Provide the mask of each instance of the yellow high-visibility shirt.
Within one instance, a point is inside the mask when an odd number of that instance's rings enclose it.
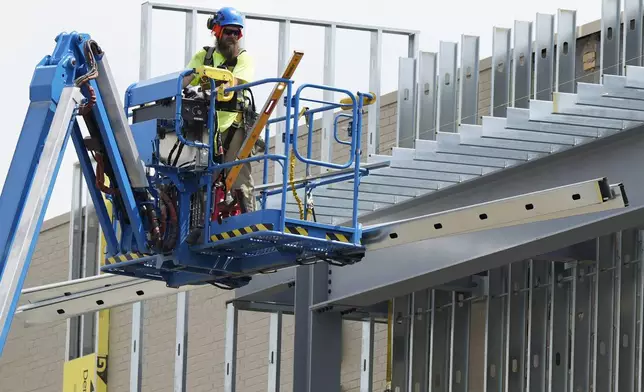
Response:
[[[252,82],[254,75],[254,63],[252,58],[246,50],[237,57],[237,64],[231,71],[234,77],[241,80],[245,83]],[[223,133],[234,123],[237,113],[217,110],[217,115],[219,130]],[[188,64],[186,68],[196,68],[203,65],[207,51],[204,48],[196,53]],[[213,53],[213,67],[217,67],[225,62],[225,59],[222,54],[215,50]],[[191,83],[191,85],[195,86],[199,84],[199,78],[195,77]],[[239,99],[243,100],[243,94],[238,93]]]

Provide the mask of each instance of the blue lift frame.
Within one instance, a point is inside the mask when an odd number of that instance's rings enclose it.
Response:
[[[210,143],[194,142],[183,136],[182,105],[183,78],[195,72],[190,69],[138,82],[127,87],[123,107],[119,101],[104,51],[86,34],[73,32],[58,34],[54,51],[36,66],[30,88],[30,105],[0,200],[0,212],[6,221],[0,228],[0,352],[4,345],[24,282],[67,141],[71,138],[106,241],[106,265],[101,269],[105,272],[165,281],[169,287],[209,283],[219,287],[234,288],[247,284],[253,274],[321,260],[344,265],[359,261],[364,255],[361,227],[358,223],[358,190],[361,176],[368,174],[368,169],[360,169],[362,112],[364,100],[375,98],[370,94],[354,94],[347,90],[306,83],[293,92],[293,81],[287,78],[270,78],[229,88],[224,93],[238,91],[269,83],[285,85],[286,116],[270,120],[265,127],[266,153],[227,164],[216,164],[213,158],[215,93],[210,100],[207,122]],[[286,192],[291,190],[287,170],[290,151],[306,166],[307,175],[311,165],[353,170],[322,179],[298,183],[295,187],[308,191],[320,185],[347,180],[354,180],[353,225],[340,227],[286,217]],[[211,219],[212,207],[213,173],[243,163],[263,160],[266,169],[270,158],[283,166],[282,186],[262,193],[260,210],[227,218],[221,223]],[[348,107],[350,112],[341,115],[353,118],[350,126],[351,140],[346,142],[352,150],[348,163],[338,164],[311,159],[313,129],[309,129],[307,153],[305,157],[297,150],[298,111],[303,101],[319,102],[324,106],[305,111],[310,120],[318,112]],[[159,140],[156,130],[160,126],[172,126],[177,138],[187,146],[208,149],[207,166],[184,168],[164,165],[155,154]],[[170,249],[160,249],[153,235],[159,226],[155,218],[161,216],[159,187],[172,183],[176,192],[177,233],[175,246]],[[158,119],[145,123],[129,124],[130,109],[167,99],[175,100],[176,110],[174,120]],[[200,189],[205,191],[206,198],[200,243],[188,243],[192,194]],[[351,104],[310,100],[301,96],[304,89],[325,89],[345,94],[350,98]],[[285,122],[284,154],[269,154],[269,126],[281,121]],[[282,193],[280,209],[266,209],[266,197]],[[79,122],[83,117],[91,136],[84,139]],[[105,203],[109,198],[113,207],[111,219]],[[333,139],[340,141],[336,121]],[[99,156],[96,172],[90,156],[97,158]],[[110,178],[110,185],[102,184],[104,174]],[[210,78],[211,90],[215,91],[215,81]]]

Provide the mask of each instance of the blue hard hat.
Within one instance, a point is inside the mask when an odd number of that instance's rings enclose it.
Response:
[[[216,24],[222,27],[234,25],[244,29],[244,22],[242,14],[236,9],[232,7],[225,7],[218,10],[213,19],[212,24],[209,28],[212,29]]]

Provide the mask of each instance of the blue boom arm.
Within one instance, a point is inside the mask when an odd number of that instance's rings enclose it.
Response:
[[[89,35],[74,32],[57,35],[55,49],[36,66],[30,86],[30,103],[0,199],[0,213],[4,222],[0,230],[0,354],[6,340],[65,149],[71,138],[106,241],[105,272],[164,281],[170,288],[189,284],[209,284],[228,289],[247,285],[253,274],[320,260],[345,265],[361,260],[364,253],[355,208],[354,225],[341,227],[286,217],[285,197],[293,188],[304,186],[307,190],[336,181],[353,180],[356,207],[359,179],[368,172],[359,167],[362,104],[374,96],[333,89],[349,96],[340,104],[325,101],[322,108],[303,109],[302,114],[311,120],[314,113],[341,108],[351,120],[351,140],[346,143],[353,149],[348,163],[341,166],[311,159],[310,143],[306,154],[299,153],[296,145],[299,114],[295,112],[305,99],[300,97],[301,88],[294,92],[290,75],[223,89],[213,75],[225,75],[223,71],[200,74],[195,70],[189,69],[132,84],[121,101],[104,51]],[[275,83],[272,96],[259,113],[255,124],[258,129],[282,120],[285,124],[284,154],[269,154],[267,145],[264,152],[223,165],[214,112],[218,105],[230,105],[230,98],[246,94],[255,85]],[[236,205],[233,190],[225,189],[225,174],[234,164],[271,159],[283,167],[283,185],[268,192],[282,197],[281,209],[266,208],[266,191],[262,196],[262,208],[254,212],[222,215],[223,204]],[[318,181],[313,180],[291,185],[287,183],[288,158],[292,152],[307,167],[316,165],[348,169]],[[192,73],[201,77],[203,90],[196,96],[186,94],[182,79]],[[286,105],[286,116],[266,122],[279,101]],[[324,86],[306,85],[308,89],[329,89]],[[217,195],[233,196],[223,203]],[[108,211],[106,200],[110,201],[112,210]]]

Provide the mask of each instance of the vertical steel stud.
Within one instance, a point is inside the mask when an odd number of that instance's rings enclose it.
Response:
[[[380,138],[379,136],[381,103],[380,105],[381,85],[382,55],[382,40],[383,34],[382,30],[371,31],[370,56],[369,85],[369,91],[375,94],[377,99],[376,103],[368,107],[368,117],[367,121],[368,133],[368,155],[380,154]]]
[[[557,54],[556,59],[557,67],[555,87],[556,91],[567,93],[574,93],[576,89],[575,73],[576,69],[576,55],[576,11],[559,9],[558,12],[557,45]]]
[[[503,390],[504,361],[504,341],[503,337],[507,335],[506,326],[504,322],[506,315],[504,308],[507,296],[503,297],[507,284],[504,283],[507,268],[498,268],[488,272],[488,295],[486,300],[485,351],[484,392],[495,392]]]
[[[333,86],[335,78],[335,43],[337,30],[335,25],[325,27],[324,62],[324,67],[323,84],[327,86]],[[334,116],[334,111],[326,110],[322,115],[321,149],[320,153],[321,161],[328,162],[332,162],[333,146],[332,140],[333,138]],[[329,90],[323,90],[323,100],[330,102],[335,102],[334,92]],[[320,167],[321,171],[328,171],[328,168]]]
[[[438,111],[439,115],[438,119],[439,129],[440,132],[457,132],[457,124],[456,108],[457,100],[457,43],[440,41],[438,86],[439,101]]]
[[[479,67],[479,52],[480,40],[478,36],[474,36],[462,35],[461,42],[461,56],[460,79],[461,87],[459,90],[459,122],[463,124],[478,124],[479,93],[478,95],[480,74]]]
[[[398,97],[397,104],[398,108],[397,115],[397,140],[396,144],[398,147],[413,148],[414,146],[416,131],[416,127],[414,122],[415,90],[414,76],[415,72],[416,62],[415,58],[404,57],[399,58],[399,70]]]
[[[429,140],[435,140],[436,130],[436,114],[437,102],[436,97],[437,89],[436,85],[437,59],[437,54],[428,52],[419,52],[419,85],[418,89],[419,115],[419,133],[417,136],[418,139]]]
[[[529,108],[530,94],[532,82],[532,22],[522,21],[515,21],[514,28],[513,73],[512,71],[513,87],[511,97],[512,105],[517,108]]]
[[[621,7],[620,0],[602,0],[601,35],[601,50],[600,59],[601,75],[607,74],[616,75],[622,74],[620,64],[620,41]]]
[[[374,320],[370,318],[366,321],[362,321],[362,335],[360,381],[360,392],[373,392],[372,386],[373,382],[373,366],[374,358],[373,354],[374,340]]]
[[[411,391],[416,392],[427,392],[428,380],[429,331],[429,315],[428,310],[430,303],[430,293],[427,289],[413,293],[412,315],[411,328],[412,328],[411,341]]]
[[[270,313],[269,337],[268,372],[268,392],[279,392],[280,390],[281,353],[282,333],[282,312]]]
[[[494,27],[493,36],[493,50],[491,70],[492,92],[490,114],[495,117],[506,117],[507,107],[510,100],[509,92],[510,80],[510,63],[511,29]]]
[[[536,37],[535,60],[535,68],[536,70],[534,87],[535,85],[534,97],[538,100],[552,100],[551,94],[553,85],[554,35],[554,15],[538,13],[536,19]]]

